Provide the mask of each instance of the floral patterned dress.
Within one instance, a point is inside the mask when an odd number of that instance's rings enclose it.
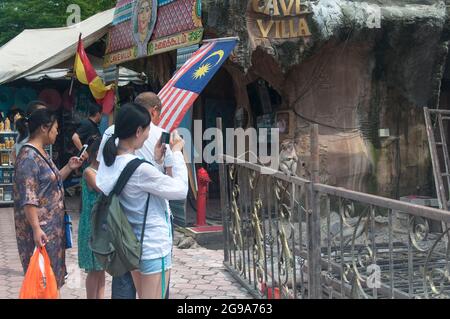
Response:
[[[15,165],[14,198],[14,211],[16,234],[20,258],[25,274],[35,247],[32,228],[26,218],[24,207],[30,205],[38,207],[38,215],[40,226],[47,236],[48,240],[46,247],[57,282],[58,288],[63,287],[66,270],[65,259],[65,239],[64,216],[64,193],[61,175],[59,171],[51,159],[47,159],[52,168],[47,163],[33,148],[24,146],[21,150],[17,157]]]

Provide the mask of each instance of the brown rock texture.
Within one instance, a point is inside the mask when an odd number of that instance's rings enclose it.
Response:
[[[309,123],[320,123],[321,163],[321,180],[330,184],[392,197],[414,194],[431,195],[434,190],[422,107],[449,107],[450,89],[442,85],[450,75],[446,68],[450,35],[449,9],[450,1],[418,0],[376,0],[356,1],[332,0],[302,1],[302,8],[310,13],[306,15],[311,36],[286,39],[260,39],[255,28],[255,17],[252,13],[252,1],[213,1],[204,1],[204,22],[207,37],[240,36],[239,46],[225,67],[233,80],[236,104],[249,112],[250,123],[254,122],[246,85],[262,79],[283,98],[279,109],[290,109],[296,112],[296,130],[297,152],[302,160],[308,161]],[[389,129],[389,137],[379,137],[379,129]],[[302,175],[303,167],[299,165],[298,174]]]

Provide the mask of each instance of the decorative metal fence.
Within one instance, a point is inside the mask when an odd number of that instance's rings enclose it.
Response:
[[[292,176],[224,155],[225,164],[221,164],[221,174],[224,235],[224,264],[233,275],[257,298],[450,298],[450,286],[449,257],[450,249],[449,232],[450,212],[330,186]]]

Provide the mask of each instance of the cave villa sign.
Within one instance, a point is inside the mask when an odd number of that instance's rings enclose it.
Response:
[[[249,31],[255,39],[288,39],[306,37],[312,36],[311,35],[306,18],[309,12],[303,10],[302,0],[250,0],[249,7],[249,19],[250,23],[249,27]]]

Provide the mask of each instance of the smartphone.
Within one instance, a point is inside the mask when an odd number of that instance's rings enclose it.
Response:
[[[87,150],[88,146],[87,144],[84,144],[78,155],[78,158],[81,158]]]
[[[161,143],[164,144],[170,144],[170,133],[164,132],[163,131],[161,138]]]

